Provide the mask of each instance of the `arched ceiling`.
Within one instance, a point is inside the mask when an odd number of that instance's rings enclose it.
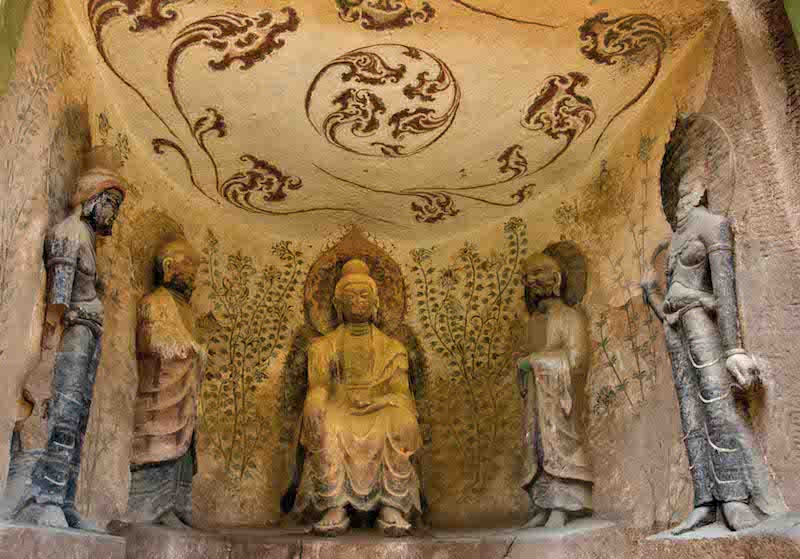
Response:
[[[211,221],[230,220],[301,230],[321,221],[368,223],[406,238],[424,233],[450,234],[469,225],[533,210],[536,200],[567,189],[600,163],[620,132],[641,118],[649,96],[670,77],[670,69],[706,27],[714,2],[702,0],[541,0],[85,0],[69,3],[74,19],[103,64],[103,83],[113,87],[115,107],[136,142],[152,149],[152,164],[171,188]]]

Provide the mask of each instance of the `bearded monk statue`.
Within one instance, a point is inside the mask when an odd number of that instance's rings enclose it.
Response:
[[[127,521],[135,523],[161,524],[173,527],[191,527],[192,499],[192,478],[196,471],[195,430],[198,397],[206,360],[206,348],[198,340],[190,305],[190,300],[200,259],[186,241],[178,240],[162,246],[156,257],[156,279],[159,287],[140,301],[136,339],[139,379],[138,392],[135,404],[133,444],[131,460],[131,485]]]
[[[419,481],[411,457],[422,445],[415,402],[410,389],[407,350],[401,343],[387,336],[375,325],[379,304],[378,291],[367,264],[354,258],[346,263],[335,289],[334,300],[339,326],[332,332],[312,342],[308,355],[308,391],[303,410],[300,438],[306,456],[295,506],[296,513],[311,509],[322,516],[312,529],[319,535],[335,536],[349,529],[352,511],[378,511],[377,526],[388,536],[406,536],[411,530],[410,518],[421,511]]]
[[[527,350],[518,361],[519,388],[525,403],[525,448],[526,454],[524,488],[528,493],[533,507],[533,516],[526,528],[545,526],[549,528],[563,527],[569,519],[590,514],[592,507],[592,472],[585,441],[585,412],[587,408],[585,389],[590,358],[589,326],[586,316],[579,310],[567,304],[562,295],[563,270],[557,260],[545,254],[536,254],[526,259],[523,269],[526,305],[530,314],[528,325]]]

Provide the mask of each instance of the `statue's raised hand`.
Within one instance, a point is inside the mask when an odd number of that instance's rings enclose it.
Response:
[[[751,356],[743,352],[739,353],[734,353],[728,356],[726,360],[726,369],[741,388],[745,390],[750,390],[761,386],[761,376],[757,365]]]

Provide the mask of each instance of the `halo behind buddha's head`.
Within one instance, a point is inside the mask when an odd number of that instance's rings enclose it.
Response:
[[[375,323],[384,333],[391,334],[403,323],[407,303],[405,283],[401,268],[388,252],[374,240],[369,238],[359,228],[355,227],[346,232],[343,237],[329,246],[312,264],[308,272],[304,289],[304,305],[308,325],[321,334],[332,332],[341,324],[334,302],[345,285],[353,285],[354,281],[364,281],[380,300]]]

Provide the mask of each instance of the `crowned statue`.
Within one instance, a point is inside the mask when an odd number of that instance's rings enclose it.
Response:
[[[387,536],[406,536],[411,528],[410,519],[421,512],[419,478],[410,458],[422,445],[416,405],[410,388],[408,351],[401,343],[383,333],[376,325],[380,300],[377,286],[366,263],[355,258],[345,263],[334,293],[334,305],[338,318],[338,328],[313,341],[308,352],[308,391],[303,408],[300,434],[305,460],[294,509],[297,513],[310,509],[320,517],[313,527],[315,533],[328,536],[340,535],[350,527],[352,512],[378,512],[377,525]]]
[[[677,535],[693,531],[722,519],[733,532],[753,527],[765,519],[766,513],[760,496],[758,466],[754,453],[754,438],[746,395],[761,388],[761,375],[755,360],[743,347],[739,325],[733,231],[731,220],[708,209],[708,187],[727,175],[722,170],[734,156],[730,139],[715,121],[696,114],[680,116],[666,148],[661,177],[662,207],[673,232],[670,242],[657,248],[654,259],[669,246],[665,294],[653,267],[642,282],[645,298],[663,326],[679,403],[684,439],[694,486],[694,508],[685,521],[672,530]]]

